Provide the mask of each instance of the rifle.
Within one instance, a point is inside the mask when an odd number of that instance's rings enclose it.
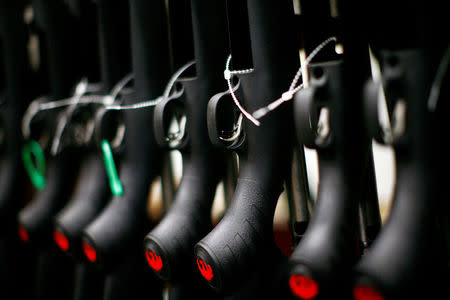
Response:
[[[218,225],[195,246],[195,252],[201,273],[212,287],[232,297],[241,298],[253,297],[258,298],[290,297],[286,277],[287,259],[276,246],[273,237],[273,218],[277,201],[289,172],[291,164],[293,124],[290,116],[291,106],[286,104],[262,119],[259,127],[246,118],[240,121],[240,113],[235,111],[231,100],[223,94],[212,98],[209,104],[208,126],[211,140],[237,152],[239,157],[239,176],[231,205]],[[237,71],[239,87],[233,86],[247,110],[252,111],[266,106],[270,100],[278,98],[287,87],[299,63],[297,54],[298,46],[296,38],[285,40],[284,35],[293,36],[294,13],[292,3],[275,1],[259,1],[249,0],[244,8],[234,1],[227,1],[229,12],[233,66],[235,61],[238,69],[245,68],[243,72]],[[249,34],[243,29],[236,28],[233,22],[240,17],[248,17]],[[228,111],[228,121],[223,116]]]
[[[313,214],[307,229],[290,259],[291,268],[290,287],[295,296],[304,299],[328,299],[332,297],[350,298],[350,281],[352,268],[361,254],[362,249],[358,248],[358,214],[363,208],[366,213],[364,216],[370,225],[380,223],[380,217],[372,212],[378,212],[372,156],[371,142],[368,136],[364,133],[362,92],[365,79],[369,76],[369,57],[364,38],[358,35],[352,27],[356,24],[353,14],[348,11],[346,6],[342,6],[340,21],[332,19],[329,2],[325,1],[317,1],[313,3],[300,3],[304,23],[303,44],[305,51],[309,55],[318,44],[316,40],[323,41],[334,36],[344,47],[344,53],[338,56],[331,45],[315,57],[312,63],[307,66],[310,77],[307,87],[297,93],[294,100],[294,114],[297,137],[300,143],[317,151],[319,162],[319,179],[318,198],[314,205]]]
[[[103,106],[99,104],[82,104],[74,102],[65,112],[66,119],[60,120],[58,126],[63,129],[58,132],[59,142],[55,152],[60,152],[67,148],[78,149],[82,154],[79,178],[69,201],[59,213],[55,216],[53,238],[57,246],[69,255],[75,264],[74,277],[74,286],[72,299],[98,299],[102,297],[104,285],[104,275],[85,261],[81,245],[81,232],[95,217],[105,205],[110,195],[107,178],[102,159],[99,154],[95,144],[95,135],[96,129],[89,129],[94,121],[97,111]],[[80,38],[79,43],[83,45],[79,48],[81,59],[81,71],[84,78],[85,92],[80,97],[80,101],[86,93],[90,96],[105,94],[111,87],[98,82],[100,70],[98,56],[99,52],[98,47],[99,43],[98,32],[92,29],[97,26],[95,5],[90,1],[73,0],[68,3],[71,13],[80,20]],[[102,74],[102,78],[107,78],[109,74]],[[120,61],[119,57],[116,61]]]
[[[400,1],[394,4],[385,0],[366,11],[357,1],[305,1],[243,0],[32,0],[36,23],[27,23],[39,39],[39,67],[27,61],[27,27],[22,20],[24,1],[0,0],[0,237],[0,291],[14,299],[121,299],[147,296],[172,299],[292,299],[372,299],[435,298],[448,295],[450,244],[447,192],[448,154],[440,142],[447,126],[449,88],[450,36],[438,30],[447,26],[444,5],[418,5]],[[372,139],[394,148],[397,170],[394,202],[388,219],[382,227],[375,180]],[[288,192],[293,244],[298,244],[289,258],[280,251],[274,238],[274,211],[284,187]],[[317,200],[310,195],[304,147],[317,151],[320,175]],[[162,182],[163,218],[150,217],[148,191],[159,176]],[[183,177],[174,196],[170,151],[180,150],[183,160]],[[224,182],[226,212],[218,224],[210,212],[220,183]],[[21,146],[25,169],[36,188],[29,204],[24,170],[19,166]],[[380,78],[370,75],[370,65],[380,62]],[[387,124],[381,115],[386,105]],[[37,95],[46,95],[27,105]],[[118,161],[118,175],[112,157]]]
[[[394,146],[396,162],[396,187],[392,208],[388,219],[369,251],[356,266],[353,293],[355,299],[366,299],[370,297],[393,299],[416,297],[432,298],[443,297],[449,293],[444,287],[449,278],[448,261],[448,250],[444,243],[444,227],[439,209],[446,205],[442,170],[449,166],[441,160],[447,155],[442,152],[439,134],[444,123],[445,115],[448,111],[448,107],[442,97],[448,96],[448,89],[443,80],[448,80],[447,66],[441,70],[447,48],[448,53],[449,38],[447,34],[436,39],[432,33],[445,23],[442,8],[438,5],[422,7],[401,1],[392,6],[389,10],[374,9],[369,15],[369,20],[379,19],[383,21],[370,27],[369,35],[372,49],[380,64],[381,72],[381,80],[367,82],[365,98],[366,121],[369,134],[380,142]],[[384,127],[379,120],[377,110],[380,105],[379,95],[384,91],[390,122],[390,127]],[[435,102],[440,103],[435,108],[431,108]]]
[[[111,198],[106,206],[101,212],[83,231],[82,243],[84,252],[87,259],[106,273],[104,299],[124,299],[128,297],[149,294],[155,297],[162,297],[161,285],[152,278],[141,251],[141,244],[146,232],[152,225],[146,211],[148,191],[151,183],[161,172],[162,154],[156,143],[153,133],[149,131],[142,133],[142,129],[147,128],[153,124],[153,108],[124,110],[123,117],[126,130],[119,172],[119,179],[123,186],[123,195],[117,194]],[[131,47],[134,84],[131,92],[119,96],[124,107],[132,107],[143,100],[154,99],[161,95],[169,76],[169,59],[167,25],[162,1],[140,1],[134,0],[126,1],[117,1],[97,1],[101,28],[103,59],[105,63],[102,67],[107,74],[119,74],[112,73],[117,66],[114,43],[122,49],[130,48],[130,43],[116,39],[118,34],[124,38],[131,34]],[[126,24],[116,24],[119,19],[126,20]],[[117,77],[109,82],[118,81]],[[127,11],[131,14],[129,20]],[[120,55],[124,57],[125,51]]]
[[[29,64],[26,49],[27,37],[27,29],[22,19],[22,14],[25,5],[16,1],[0,1],[0,148],[0,245],[0,289],[4,297],[13,297],[17,299],[29,299],[31,295],[30,290],[22,288],[23,284],[31,287],[33,279],[33,267],[35,257],[28,252],[26,246],[20,241],[17,235],[17,213],[24,206],[29,195],[29,188],[25,183],[25,174],[21,164],[20,154],[23,143],[20,132],[20,121],[26,104],[35,94],[37,87],[32,80],[34,75]]]
[[[226,34],[226,18],[224,10],[225,1],[212,1],[192,0],[189,5],[187,1],[173,2],[173,14],[181,13],[184,6],[184,17],[178,16],[181,20],[171,19],[176,29],[172,36],[174,43],[174,59],[181,62],[179,55],[191,46],[191,40],[181,46],[179,38],[182,24],[190,10],[192,14],[192,29],[195,54],[195,75],[188,77],[184,76],[177,80],[185,92],[178,98],[168,98],[158,103],[155,109],[155,119],[154,128],[158,143],[163,147],[181,150],[183,160],[183,176],[176,193],[174,201],[167,213],[157,226],[146,237],[144,242],[147,258],[151,267],[160,278],[170,283],[169,299],[215,299],[219,297],[205,285],[197,276],[196,266],[192,250],[194,246],[211,228],[211,210],[217,185],[225,175],[226,159],[222,152],[213,146],[209,140],[206,121],[207,104],[214,92],[226,88],[220,74],[221,65],[225,58],[228,45]],[[185,119],[185,131],[180,125],[182,133],[170,134],[168,126],[173,118]]]
[[[48,161],[45,179],[42,175],[36,183],[40,191],[34,196],[32,201],[19,213],[19,236],[26,242],[34,247],[38,252],[36,280],[32,296],[37,299],[59,297],[69,297],[72,291],[72,272],[73,266],[69,259],[54,248],[52,242],[53,218],[56,214],[66,203],[72,190],[73,183],[77,174],[77,163],[80,158],[79,154],[68,149],[56,155],[49,156],[52,139],[58,119],[64,117],[64,111],[60,114],[61,110],[52,110],[24,116],[23,123],[28,130],[25,138],[30,139],[37,139],[43,149],[38,159],[40,162],[43,156],[48,156]],[[60,99],[68,97],[74,84],[80,79],[80,57],[77,51],[78,40],[77,21],[61,1],[45,1],[37,0],[32,3],[37,26],[41,33],[42,52],[41,56],[47,64],[50,85],[48,93],[50,99]],[[39,148],[38,142],[31,142],[31,149]],[[44,101],[40,99],[35,101],[31,105],[38,105]],[[43,165],[37,166],[41,169],[46,169]],[[28,108],[33,112],[33,106]],[[32,150],[34,154],[38,150]],[[29,157],[29,153],[23,157]]]

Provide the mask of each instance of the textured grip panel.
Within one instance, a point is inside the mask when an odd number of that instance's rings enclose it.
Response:
[[[210,213],[216,186],[216,182],[212,182],[205,177],[184,177],[177,193],[176,200],[168,213],[157,227],[148,234],[144,241],[144,244],[148,255],[157,255],[162,262],[162,267],[156,269],[151,263],[150,265],[163,280],[174,280],[183,276],[188,270],[192,270],[192,250],[194,246],[211,228]]]
[[[239,179],[234,196],[235,201],[232,204],[227,213],[218,226],[206,237],[196,245],[195,252],[200,261],[200,266],[204,262],[206,267],[210,266],[212,273],[212,277],[209,281],[210,285],[219,290],[227,290],[233,288],[233,286],[244,279],[247,272],[251,272],[251,267],[257,263],[265,260],[264,254],[274,246],[273,235],[273,215],[278,195],[268,194],[266,190],[257,182],[249,179]]]

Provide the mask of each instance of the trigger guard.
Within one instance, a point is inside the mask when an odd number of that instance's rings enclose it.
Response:
[[[207,123],[208,133],[210,140],[212,144],[219,147],[223,147],[224,145],[221,141],[219,137],[217,122],[216,114],[218,105],[219,102],[226,93],[227,92],[222,92],[224,93],[220,93],[213,96],[208,103],[207,110]]]
[[[310,119],[313,115],[314,111],[314,100],[316,96],[317,89],[314,87],[309,87],[309,88],[301,90],[295,95],[294,102],[294,111],[295,115],[294,119],[295,123],[295,127],[297,135],[297,139],[299,143],[305,145],[306,147],[315,149],[317,146],[316,142],[317,138],[316,129],[315,131],[313,127],[315,123]]]
[[[235,140],[228,143],[221,139],[220,130],[219,125],[217,119],[217,115],[222,113],[219,107],[222,101],[232,101],[223,97],[229,95],[229,92],[223,92],[213,96],[208,103],[207,112],[207,120],[208,134],[212,144],[219,147],[233,150],[239,148],[242,144],[245,137],[245,132],[242,131],[236,138]],[[243,126],[242,124],[239,126]]]
[[[223,115],[224,110],[219,107],[223,101],[230,101],[233,108],[235,105],[231,99],[224,98],[227,96],[231,97],[229,90],[226,91],[217,94],[212,97],[208,103],[207,112],[207,122],[208,134],[212,144],[218,147],[233,150],[243,150],[246,135],[243,126],[243,122],[241,123],[241,127],[239,135],[233,140],[228,142],[222,139],[221,140],[220,127],[218,120],[218,115]],[[237,94],[239,94],[241,90],[239,89],[240,85],[239,81],[234,88]],[[239,95],[238,98],[243,98],[243,95]]]
[[[120,111],[109,110],[103,107],[98,110],[95,114],[95,119],[94,140],[95,144],[98,149],[101,149],[101,144],[104,139],[104,134],[103,125],[105,117],[108,113],[116,113],[121,114]],[[113,138],[110,140],[106,139],[109,143],[113,152],[113,153],[117,153],[121,151],[123,147],[125,138],[125,134],[126,128],[123,121],[123,118],[117,118],[116,122],[114,122],[119,124],[118,125]]]
[[[162,100],[155,106],[154,113],[154,130],[155,138],[158,144],[162,147],[170,149],[174,149],[179,150],[183,149],[187,146],[188,140],[188,134],[186,129],[183,135],[179,141],[176,145],[171,145],[171,142],[167,135],[168,130],[166,130],[170,125],[171,117],[174,114],[170,114],[170,108],[175,108],[174,112],[177,112],[179,110],[184,110],[184,92],[181,96],[174,98],[170,97]]]

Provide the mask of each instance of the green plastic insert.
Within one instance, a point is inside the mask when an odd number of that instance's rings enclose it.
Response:
[[[45,156],[41,146],[38,142],[34,140],[30,140],[27,144],[25,144],[22,150],[22,158],[24,165],[26,171],[31,181],[35,187],[39,190],[43,190],[46,185],[45,172],[46,167]],[[33,156],[35,161],[35,165],[33,161]]]
[[[105,165],[107,174],[109,179],[110,188],[113,195],[117,196],[121,196],[123,193],[123,187],[120,181],[115,164],[113,156],[109,142],[106,140],[102,140],[101,145]]]

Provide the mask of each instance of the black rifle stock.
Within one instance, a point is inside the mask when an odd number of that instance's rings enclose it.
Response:
[[[81,244],[81,235],[83,230],[96,216],[104,206],[110,194],[107,178],[102,160],[97,153],[91,154],[87,153],[84,158],[80,168],[79,179],[76,189],[69,202],[57,215],[55,221],[53,237],[60,249],[72,256],[76,263],[74,285],[74,295],[72,299],[98,299],[103,293],[104,278],[103,274],[85,262]]]
[[[79,179],[69,202],[55,217],[53,239],[60,249],[66,252],[74,259],[76,264],[74,276],[74,290],[73,299],[98,299],[103,296],[104,284],[104,274],[85,261],[82,249],[81,235],[84,229],[101,211],[104,207],[111,194],[109,188],[107,176],[101,155],[95,145],[87,144],[78,148],[84,152],[80,168]],[[98,28],[97,12],[95,4],[91,1],[85,0],[72,0],[68,3],[72,13],[80,19],[80,42],[82,46],[80,50],[82,68],[81,73],[87,80],[89,85],[95,84],[97,90],[93,93],[107,93],[112,87],[110,82],[123,74],[114,75],[106,73],[106,68],[100,68],[99,61],[99,30],[92,30]],[[96,108],[81,107],[73,109],[68,126],[72,126],[73,119],[79,115],[83,115],[82,125],[86,131],[88,122],[92,122]],[[113,63],[126,66],[129,58],[115,57],[108,62],[104,58],[103,63]],[[114,49],[114,53],[122,51]]]
[[[317,150],[319,161],[319,177],[318,198],[313,209],[312,217],[304,235],[290,258],[291,270],[290,286],[293,293],[298,297],[304,299],[328,299],[335,296],[350,298],[350,277],[352,268],[360,254],[358,244],[358,216],[360,202],[369,204],[377,202],[370,140],[364,133],[362,92],[364,81],[369,75],[369,56],[363,40],[352,28],[356,24],[349,10],[341,11],[341,27],[335,25],[330,21],[329,4],[322,0],[301,9],[305,16],[304,31],[304,47],[308,54],[322,41],[338,33],[343,35],[344,54],[340,58],[333,50],[333,44],[329,46],[329,50],[318,55],[308,67],[310,78],[309,86],[300,91],[296,96],[294,102],[294,115],[298,140],[306,146]],[[307,26],[312,24],[312,18],[321,25],[311,26],[314,34],[309,36]],[[342,28],[342,32],[335,32],[337,28]]]
[[[283,189],[283,182],[287,179],[291,161],[293,128],[290,113],[292,107],[288,104],[280,107],[262,119],[259,128],[246,119],[242,121],[243,133],[230,147],[236,149],[239,156],[239,174],[232,202],[224,217],[214,229],[196,245],[195,250],[199,267],[208,283],[215,289],[237,297],[254,297],[259,298],[288,297],[286,272],[281,271],[286,267],[287,260],[281,253],[275,244],[273,237],[273,217],[278,198]],[[247,1],[253,71],[248,74],[237,74],[241,86],[238,92],[244,107],[251,112],[268,104],[287,90],[299,64],[297,53],[298,47],[296,38],[285,40],[284,35],[293,36],[294,13],[292,3],[275,1]],[[220,102],[216,96],[210,102],[210,121],[220,125],[220,120],[215,120]],[[210,134],[213,142],[218,143],[216,131],[220,132],[225,128],[210,128]],[[250,295],[245,296],[250,290],[244,286],[252,281]]]
[[[3,297],[13,297],[17,299],[29,299],[31,295],[30,289],[23,289],[24,285],[29,287],[32,285],[35,257],[29,253],[17,235],[17,212],[25,205],[27,191],[30,187],[23,183],[26,179],[21,162],[21,148],[23,144],[20,129],[20,123],[24,109],[28,101],[35,95],[36,87],[33,83],[33,74],[29,65],[26,49],[27,36],[26,27],[22,20],[24,5],[16,1],[0,1],[0,120],[0,129],[2,137],[0,143],[0,261],[0,288]]]
[[[72,291],[72,263],[54,248],[51,242],[53,216],[61,209],[68,200],[77,172],[77,163],[79,155],[70,151],[65,152],[49,158],[46,173],[47,184],[43,190],[38,192],[32,200],[19,214],[19,224],[21,232],[26,233],[25,240],[38,247],[38,261],[36,279],[33,295],[34,299],[40,299],[56,297],[69,297]],[[42,32],[41,41],[44,45],[42,48],[46,53],[41,55],[46,58],[49,75],[50,87],[48,94],[51,99],[61,99],[69,96],[72,88],[81,75],[79,66],[80,58],[77,52],[78,32],[76,27],[78,22],[70,13],[65,5],[59,1],[45,1],[37,0],[32,2],[37,25]],[[58,116],[56,112],[52,112],[44,117],[44,127],[51,136]]]
[[[212,299],[216,297],[197,276],[195,260],[193,254],[193,247],[211,228],[211,209],[217,185],[224,176],[225,162],[225,157],[222,152],[213,146],[209,140],[206,121],[207,104],[211,96],[218,90],[223,90],[225,86],[221,74],[222,65],[226,57],[226,50],[228,46],[226,26],[225,1],[210,1],[192,0],[191,4],[196,76],[192,78],[183,77],[179,81],[185,89],[183,98],[165,101],[159,104],[155,110],[155,132],[161,145],[168,147],[164,130],[168,116],[173,108],[177,105],[186,116],[186,138],[178,147],[182,153],[183,159],[183,176],[178,188],[174,201],[167,213],[158,225],[146,236],[144,243],[146,254],[151,266],[162,279],[173,283],[171,299],[197,298],[206,299]],[[158,265],[152,261],[159,261]]]
[[[442,168],[442,160],[446,155],[441,152],[438,122],[448,111],[448,106],[442,98],[437,109],[447,109],[441,112],[430,109],[429,103],[437,70],[449,41],[449,37],[445,34],[438,39],[429,34],[445,23],[442,9],[439,5],[426,7],[412,6],[403,1],[391,6],[390,11],[374,10],[370,17],[384,20],[373,27],[376,31],[371,32],[372,47],[380,63],[381,73],[381,82],[368,82],[366,89],[366,119],[370,134],[380,141],[394,146],[396,161],[396,188],[392,207],[387,221],[368,253],[358,264],[355,269],[355,287],[353,291],[355,299],[362,299],[369,293],[385,299],[395,299],[417,297],[432,298],[449,297],[444,282],[448,282],[448,253],[444,254],[443,232],[437,221],[438,208],[447,193],[442,185]],[[378,98],[381,86],[383,88],[391,122],[391,131],[383,134],[378,118]],[[448,86],[442,82],[441,95],[448,95]],[[398,12],[407,10],[400,18]]]
[[[51,84],[49,93],[52,99],[59,99],[70,96],[70,92],[80,75],[77,63],[79,58],[75,53],[77,48],[72,46],[72,39],[76,39],[75,21],[63,5],[55,1],[44,1],[36,0],[33,4],[38,25],[46,35],[45,39],[48,56],[49,71]],[[26,230],[31,241],[36,233],[41,238],[52,223],[52,215],[62,208],[72,188],[72,179],[76,174],[75,167],[77,156],[71,157],[74,153],[63,153],[49,159],[47,174],[48,186],[36,195],[34,200],[19,213],[19,222],[21,227]],[[54,128],[57,112],[51,112],[46,116],[45,125],[48,129],[50,134]]]
[[[105,299],[123,299],[132,295],[150,294],[154,297],[161,297],[161,286],[151,278],[141,251],[141,244],[146,232],[151,225],[147,210],[147,197],[152,180],[161,173],[162,153],[157,145],[152,131],[142,132],[142,128],[149,128],[153,123],[153,108],[124,111],[124,123],[126,127],[125,143],[119,171],[120,179],[124,188],[123,195],[113,197],[98,217],[84,230],[83,238],[86,253],[91,262],[104,269],[108,274],[105,284]],[[124,4],[129,8],[131,25],[131,44],[134,79],[134,88],[131,94],[123,96],[123,104],[128,105],[155,98],[161,95],[169,76],[169,59],[167,25],[163,1],[147,1],[131,0],[129,1],[98,1],[100,16],[110,14],[105,29],[112,30],[108,33],[103,32],[103,47],[110,47],[112,42],[117,42],[115,35],[123,29],[114,25],[118,18],[128,18],[123,8]],[[112,72],[116,62],[106,57],[108,66],[106,72]],[[86,249],[91,249],[96,258],[91,257]],[[123,34],[130,35],[129,30]]]

